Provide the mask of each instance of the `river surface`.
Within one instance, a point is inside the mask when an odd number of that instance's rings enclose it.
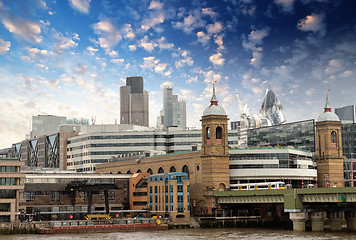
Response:
[[[340,239],[341,240],[356,239],[356,233],[344,232],[298,232],[282,230],[242,228],[231,228],[227,229],[176,229],[163,231],[145,232],[139,232],[121,233],[123,232],[107,233],[80,234],[44,235],[35,234],[29,235],[12,235],[0,236],[0,240],[76,240],[89,239],[112,240],[132,240],[136,239],[175,240],[207,239],[212,240],[222,240],[226,239],[233,240],[252,240],[256,239],[279,240],[312,240],[324,240],[329,239],[336,240]]]

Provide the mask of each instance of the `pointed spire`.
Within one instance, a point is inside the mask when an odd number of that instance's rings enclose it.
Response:
[[[328,94],[330,91],[330,89],[327,89],[326,92],[326,103],[324,108],[324,112],[331,112],[331,107],[329,105],[328,98]]]
[[[218,105],[218,101],[215,94],[215,82],[217,81],[214,81],[213,84],[213,94],[211,100],[210,99],[211,105]]]

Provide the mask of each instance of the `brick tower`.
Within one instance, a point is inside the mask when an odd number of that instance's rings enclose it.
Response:
[[[201,157],[202,165],[202,181],[205,188],[210,191],[217,190],[223,191],[229,188],[229,162],[228,139],[228,133],[227,129],[228,119],[224,109],[218,105],[218,101],[215,94],[215,86],[213,86],[213,94],[210,102],[211,104],[205,110],[201,119],[202,125],[202,153]]]
[[[324,112],[318,117],[316,124],[316,136],[317,142],[316,157],[317,165],[318,187],[344,187],[344,174],[343,161],[344,159],[342,150],[341,131],[341,123],[337,115],[331,111],[328,101],[328,94],[326,97],[326,103],[324,108]]]

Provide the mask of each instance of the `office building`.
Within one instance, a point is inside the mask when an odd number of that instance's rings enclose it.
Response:
[[[151,174],[148,172],[143,172],[139,173],[133,173],[129,180],[129,192],[130,210],[147,210],[149,206],[147,200],[148,202],[147,186],[148,178]]]
[[[173,89],[172,88],[167,86],[163,86],[163,127],[165,128],[173,126],[178,127],[179,127],[184,130],[186,127],[186,102],[183,100],[178,100],[178,95],[174,95],[173,93]]]
[[[296,188],[301,188],[306,187],[311,184],[315,187],[317,177],[316,162],[313,160],[311,151],[300,150],[284,147],[278,148],[268,148],[246,149],[229,149],[230,161],[229,165],[230,169],[230,178],[231,188],[233,189],[234,184],[266,182],[284,182],[285,184],[289,184]]]
[[[165,217],[169,217],[173,224],[190,224],[190,188],[188,175],[186,173],[178,172],[170,172],[172,173],[159,174],[155,174],[148,177],[148,185],[147,185],[149,194],[148,199],[148,204],[151,214],[162,215]]]
[[[24,166],[24,162],[20,161],[17,159],[0,159],[0,222],[14,222],[19,221],[19,204],[20,196],[19,192],[24,189],[23,182],[24,177],[25,179],[25,174],[20,172],[20,167]]]
[[[39,115],[37,116],[32,116],[31,121],[31,126],[30,139],[38,138],[39,137],[45,135],[49,135],[60,132],[60,126],[68,124],[73,125],[88,125],[89,123],[89,119],[85,118],[69,118],[61,116],[47,115]]]
[[[356,105],[350,105],[348,106],[341,107],[339,108],[335,108],[335,113],[339,118],[342,123],[356,123]]]
[[[251,129],[247,129],[247,143],[248,147],[272,147],[281,146],[286,147],[290,146],[296,149],[309,151],[311,152],[315,152],[315,121],[314,119],[308,120],[277,125]]]
[[[143,78],[140,76],[136,76],[132,77],[126,77],[126,86],[120,86],[120,124],[131,124],[143,126],[149,126],[149,96],[147,92],[143,88]]]

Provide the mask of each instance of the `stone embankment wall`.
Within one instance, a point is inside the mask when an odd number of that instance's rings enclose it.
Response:
[[[13,223],[3,222],[5,223],[0,223],[0,235],[17,234],[27,234],[36,233],[36,227],[34,223]]]

